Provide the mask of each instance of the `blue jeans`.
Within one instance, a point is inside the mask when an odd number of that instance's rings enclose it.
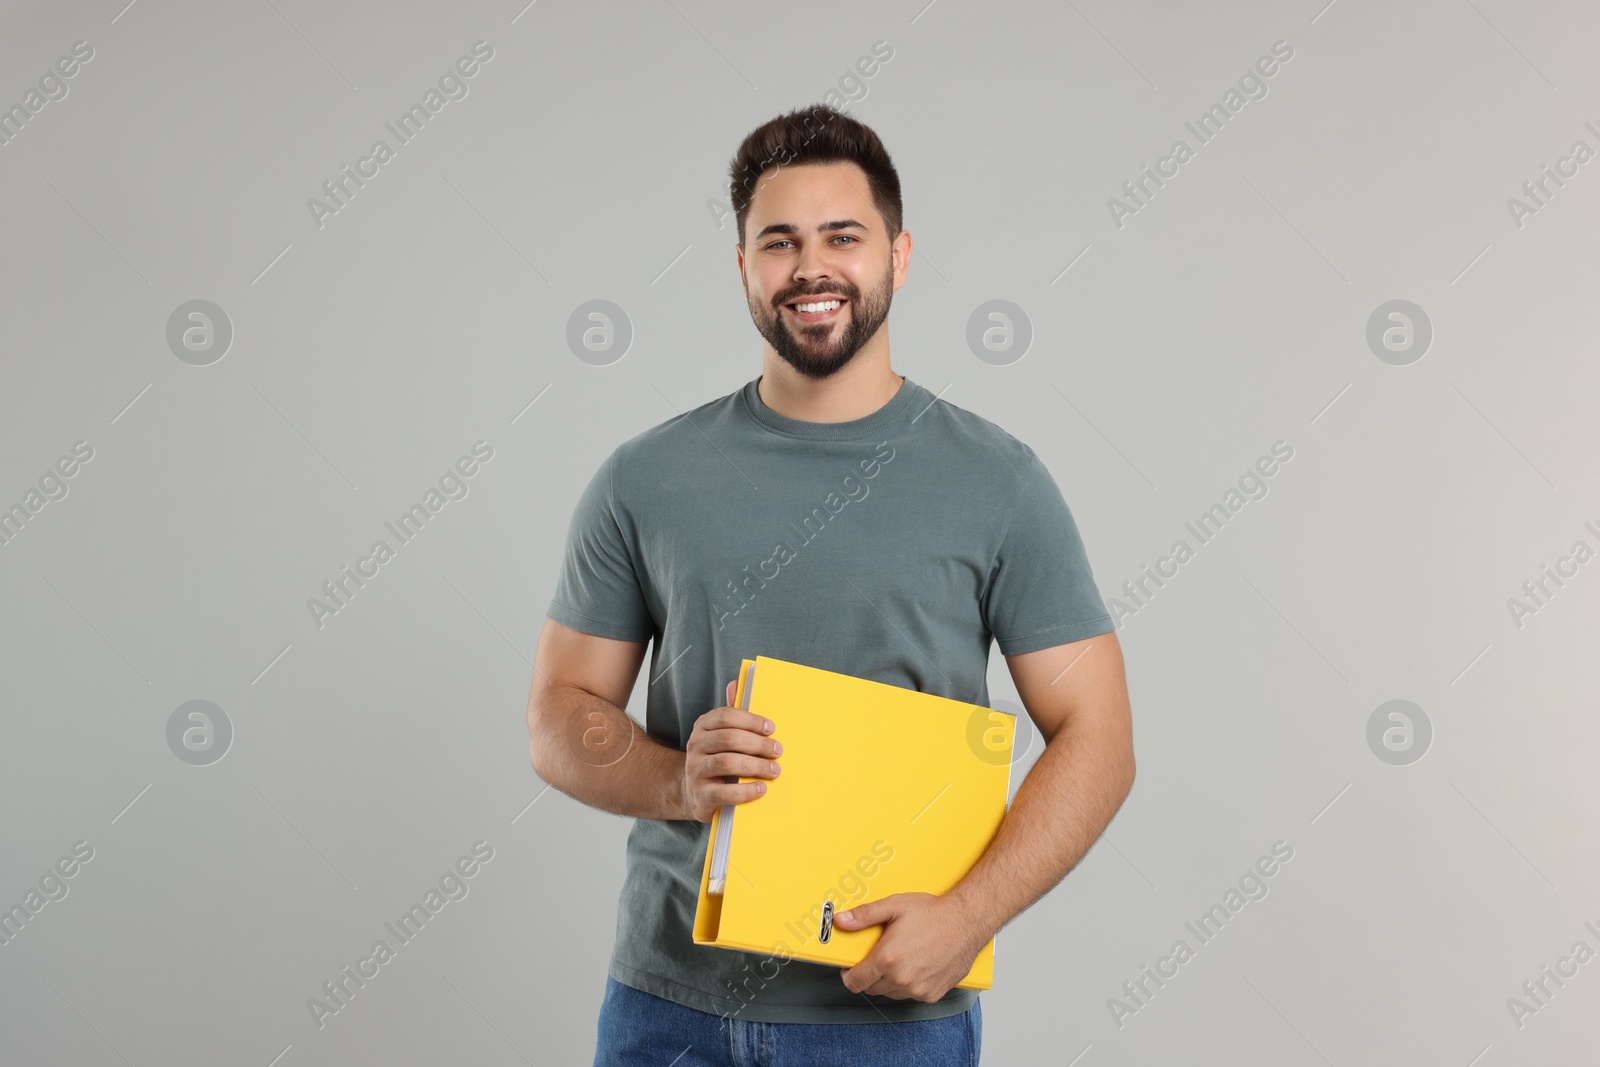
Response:
[[[874,1067],[977,1067],[983,1022],[977,1000],[967,1012],[939,1019],[899,1022],[833,1024],[767,1023],[721,1018],[633,988],[608,976],[598,1024],[598,1042],[594,1067],[632,1067],[643,1063],[655,1067],[851,1067],[859,1064]]]

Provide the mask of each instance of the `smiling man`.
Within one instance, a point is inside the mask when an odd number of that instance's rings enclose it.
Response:
[[[539,646],[528,712],[532,766],[543,779],[587,805],[635,818],[599,1027],[596,1067],[640,1063],[694,1067],[976,1064],[982,1024],[977,992],[955,988],[989,938],[1075,867],[1121,805],[1134,779],[1131,720],[1120,648],[1072,516],[1055,482],[1034,451],[992,422],[941,399],[891,368],[887,316],[911,262],[897,173],[876,133],[843,114],[819,105],[783,115],[749,133],[730,165],[730,192],[738,224],[737,265],[754,324],[765,341],[761,374],[738,389],[618,444],[579,498]],[[783,726],[729,706],[740,660],[761,654],[985,705],[990,644],[998,644],[1026,710],[1046,742],[983,857],[948,893],[864,894],[835,920],[843,930],[882,926],[881,938],[861,964],[843,970],[798,960],[782,945],[767,956],[693,944],[691,932],[711,815],[719,805],[750,802],[781,772]],[[643,730],[624,711],[647,649],[652,653]]]

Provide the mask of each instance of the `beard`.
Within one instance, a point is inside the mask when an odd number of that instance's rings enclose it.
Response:
[[[844,281],[826,283],[814,288],[813,292],[833,291],[847,299],[848,321],[805,325],[785,316],[783,306],[810,294],[803,288],[782,294],[768,307],[750,296],[747,287],[747,302],[756,327],[778,356],[801,374],[814,380],[826,379],[845,367],[883,324],[889,312],[893,293],[893,268],[891,262],[878,286],[863,299],[859,290]]]

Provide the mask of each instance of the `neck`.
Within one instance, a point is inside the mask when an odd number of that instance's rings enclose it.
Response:
[[[757,384],[758,395],[767,408],[782,416],[805,422],[832,423],[851,421],[871,415],[890,401],[906,381],[890,367],[886,350],[879,358],[869,358],[865,350],[838,372],[824,380],[815,380],[802,375],[768,348],[763,360],[763,372]]]

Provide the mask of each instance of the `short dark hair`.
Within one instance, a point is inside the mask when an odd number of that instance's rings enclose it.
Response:
[[[800,108],[773,119],[749,132],[730,163],[730,199],[736,215],[740,247],[744,244],[746,221],[759,178],[773,166],[850,162],[857,164],[866,174],[874,204],[885,222],[891,242],[902,229],[902,199],[897,171],[877,134],[869,127],[824,103]]]

